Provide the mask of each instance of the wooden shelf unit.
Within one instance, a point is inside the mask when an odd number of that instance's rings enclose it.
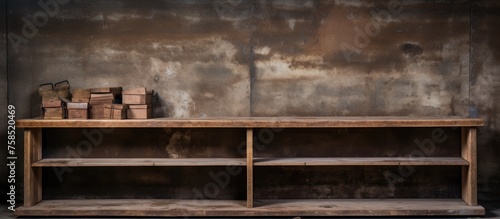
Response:
[[[16,215],[21,216],[417,216],[484,215],[484,208],[477,205],[477,160],[476,143],[477,127],[483,125],[483,119],[456,117],[295,117],[237,117],[228,118],[162,119],[134,120],[47,120],[29,119],[17,121],[18,127],[24,129],[25,136],[24,149],[24,206],[17,208]],[[462,166],[462,199],[305,199],[254,199],[254,166],[400,166],[403,165],[426,166]],[[51,167],[134,167],[139,166],[160,167],[228,166],[246,166],[246,201],[238,200],[197,200],[165,199],[122,199],[42,200],[42,168]],[[246,129],[246,158],[241,158],[73,158],[42,158],[42,129],[48,128],[231,128]],[[461,127],[461,150],[461,157],[268,157],[254,157],[254,129],[268,128],[404,128],[407,127]]]

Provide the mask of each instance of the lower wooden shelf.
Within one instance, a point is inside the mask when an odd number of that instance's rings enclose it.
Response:
[[[245,158],[155,158],[157,159],[151,158],[46,158],[35,162],[30,166],[35,167],[93,167],[112,166],[116,167],[133,166],[226,166],[230,165],[235,166],[244,166],[247,164]]]
[[[31,207],[20,207],[16,209],[16,216],[148,216],[152,217],[171,216],[297,216],[420,216],[424,215],[431,216],[461,216],[484,215],[485,211],[482,206],[470,206],[460,199],[327,199],[254,200],[254,208],[246,208],[246,200],[181,200],[159,199],[110,199],[104,200],[100,199],[90,200],[44,200]]]
[[[468,166],[469,162],[463,158],[443,157],[423,157],[419,158],[413,157],[356,157],[320,158],[295,157],[291,158],[254,158],[254,165],[257,166],[398,166],[403,165],[422,166],[426,165],[443,166]]]

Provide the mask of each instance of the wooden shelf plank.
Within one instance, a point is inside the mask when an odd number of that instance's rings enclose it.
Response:
[[[296,157],[292,158],[254,158],[254,166],[356,166],[360,165],[365,166],[390,166],[409,165],[420,166],[424,165],[433,166],[469,166],[469,161],[459,157],[455,158],[451,157],[423,157],[419,158],[413,157],[393,157],[395,158],[387,157],[383,158],[379,157],[356,157],[334,158],[313,158],[307,157],[299,158]]]
[[[324,199],[264,200],[255,200],[255,208],[246,208],[246,200],[161,200],[127,199],[103,200],[97,199],[95,200],[44,200],[31,207],[18,207],[15,212],[17,216],[135,216],[161,217],[166,216],[234,216],[459,216],[484,215],[485,211],[482,206],[470,206],[460,199],[340,199],[328,200]]]
[[[254,151],[253,144],[253,129],[249,128],[248,130],[247,128],[247,141],[246,145],[247,169],[247,208],[253,208],[253,149]]]
[[[79,159],[71,158],[46,158],[48,159],[43,159],[32,164],[32,167],[85,167],[114,166],[118,167],[125,166],[224,166],[228,165],[235,166],[246,166],[246,162],[245,158],[161,158],[157,159],[147,158],[77,158]]]
[[[230,117],[218,118],[214,117],[210,118],[164,118],[141,120],[56,120],[26,119],[16,121],[19,128],[55,128],[59,127],[64,128],[149,128],[153,127],[158,128],[264,128],[268,127],[273,128],[344,128],[367,127],[468,127],[483,126],[484,122],[482,119],[462,117],[398,117],[385,117]]]

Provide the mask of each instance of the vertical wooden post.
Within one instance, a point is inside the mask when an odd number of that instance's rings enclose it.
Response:
[[[31,165],[42,158],[42,132],[41,128],[33,128],[29,129],[27,128],[24,132],[24,173],[24,207],[30,207],[36,204],[42,200],[42,168],[33,168]]]
[[[253,129],[248,127],[247,132],[247,142],[246,147],[247,151],[246,155],[247,159],[247,207],[249,208],[253,208]]]
[[[462,143],[461,150],[462,158],[469,161],[469,166],[462,166],[462,198],[468,205],[473,206],[477,205],[477,155],[476,144],[477,129],[474,127],[463,127],[461,135],[462,135]]]

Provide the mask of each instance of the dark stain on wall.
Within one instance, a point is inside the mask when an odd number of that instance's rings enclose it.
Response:
[[[0,138],[3,142],[7,142],[7,116],[8,94],[8,89],[7,66],[7,41],[7,31],[6,27],[7,21],[6,5],[3,1],[0,5],[0,106],[3,106],[0,109],[0,114],[5,116],[0,116],[0,123],[3,125],[0,125]],[[7,194],[7,180],[0,180],[0,194]],[[7,168],[0,168],[0,176],[7,176],[8,172]],[[3,149],[5,150],[0,150],[0,157],[7,157],[7,149]],[[2,165],[8,164],[6,158]],[[22,170],[19,166],[17,170]],[[22,153],[19,150],[18,153]]]
[[[472,3],[472,19],[471,68],[470,86],[471,96],[470,112],[472,116],[478,116],[485,119],[486,125],[479,129],[478,146],[478,187],[480,199],[498,199],[500,195],[500,160],[499,158],[500,150],[498,146],[500,143],[500,120],[498,113],[500,106],[500,75],[498,71],[500,64],[500,40],[498,36],[500,33],[496,27],[500,24],[500,4],[496,1],[487,1],[483,0]]]

